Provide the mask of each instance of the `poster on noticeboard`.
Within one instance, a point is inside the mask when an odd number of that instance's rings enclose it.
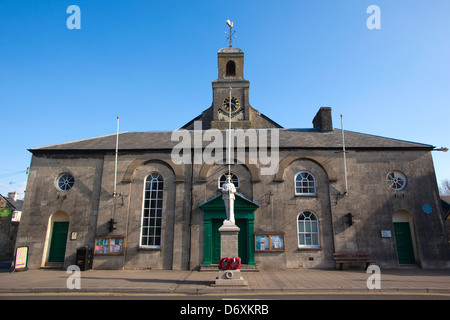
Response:
[[[124,242],[124,237],[106,237],[104,238],[97,238],[95,239],[95,243],[94,254],[97,255],[123,255],[124,251],[125,241]]]
[[[258,252],[276,252],[285,251],[285,235],[283,234],[256,234],[255,237],[255,251]]]

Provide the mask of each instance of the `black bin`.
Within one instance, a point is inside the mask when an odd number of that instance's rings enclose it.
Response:
[[[77,249],[76,258],[76,264],[80,269],[81,271],[85,271],[91,269],[92,269],[93,259],[93,250],[88,247],[89,246],[85,246]]]

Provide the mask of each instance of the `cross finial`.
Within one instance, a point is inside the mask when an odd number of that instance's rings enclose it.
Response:
[[[229,47],[232,48],[232,40],[234,33],[234,31],[232,31],[233,26],[233,22],[232,22],[228,19],[226,22],[226,23],[229,27],[230,28],[229,35],[227,39],[228,40],[230,41]]]

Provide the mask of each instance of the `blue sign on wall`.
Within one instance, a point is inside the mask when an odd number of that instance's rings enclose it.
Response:
[[[427,204],[424,204],[422,208],[423,212],[427,214],[430,214],[432,212],[432,208],[431,205]]]

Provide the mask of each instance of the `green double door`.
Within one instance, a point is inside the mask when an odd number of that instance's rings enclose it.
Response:
[[[413,246],[409,222],[394,222],[394,230],[398,260],[399,264],[414,264],[416,263],[415,259]]]
[[[204,236],[203,251],[204,255],[203,264],[205,265],[218,264],[220,258],[221,246],[221,235],[218,229],[223,225],[223,222],[226,218],[226,214],[224,202],[220,194],[199,206],[203,210],[204,230]],[[259,204],[248,198],[236,194],[234,206],[235,218],[236,224],[240,229],[238,236],[238,254],[241,259],[241,264],[255,265],[254,232],[254,218],[255,212],[258,208]]]
[[[50,248],[48,262],[64,262],[68,232],[69,222],[54,222],[52,232]]]

